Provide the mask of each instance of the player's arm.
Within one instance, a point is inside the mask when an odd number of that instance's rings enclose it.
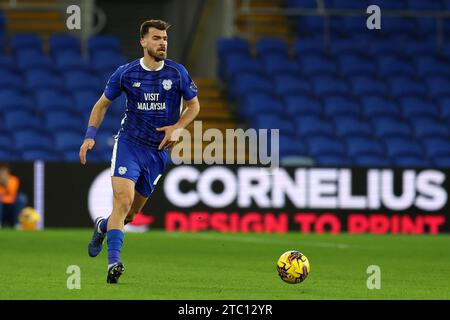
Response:
[[[88,126],[83,144],[80,148],[80,152],[79,154],[80,158],[80,162],[84,165],[86,162],[86,156],[87,150],[92,149],[95,144],[95,137],[97,129],[99,128],[104,118],[106,112],[111,103],[111,102],[103,93],[99,99],[95,104],[93,108],[89,119]]]
[[[190,100],[186,101],[184,105],[185,107],[177,123],[173,124],[175,125],[161,127],[156,129],[158,131],[165,131],[165,137],[161,142],[159,146],[160,150],[164,148],[169,148],[175,144],[178,140],[180,136],[181,130],[186,128],[197,116],[200,110],[200,105],[197,96],[196,96]]]

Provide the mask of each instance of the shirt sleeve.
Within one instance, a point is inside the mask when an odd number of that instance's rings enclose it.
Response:
[[[105,88],[104,93],[106,97],[107,98],[111,101],[115,99],[121,95],[122,88],[121,85],[121,78],[123,70],[123,66],[120,66],[111,76],[108,81]]]
[[[184,100],[190,100],[197,96],[198,92],[197,88],[194,82],[189,75],[188,72],[184,66],[180,65],[181,67],[180,74],[181,72],[182,81],[181,88]]]

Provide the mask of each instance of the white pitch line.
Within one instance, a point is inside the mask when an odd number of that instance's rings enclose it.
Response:
[[[168,232],[167,235],[171,237],[180,238],[202,239],[207,240],[225,241],[236,242],[256,243],[261,244],[276,244],[291,245],[296,244],[290,241],[286,241],[269,239],[263,239],[250,236],[239,236],[233,235],[221,236],[217,234],[186,233],[174,233]],[[307,242],[301,241],[301,246],[307,246],[328,248],[347,249],[351,246],[343,243],[313,242]]]

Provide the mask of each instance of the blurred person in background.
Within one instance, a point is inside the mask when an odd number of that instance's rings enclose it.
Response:
[[[0,228],[3,226],[8,224],[16,228],[19,228],[19,215],[22,210],[27,204],[27,197],[24,193],[20,193],[19,190],[20,181],[18,177],[11,174],[9,165],[5,163],[0,163]]]

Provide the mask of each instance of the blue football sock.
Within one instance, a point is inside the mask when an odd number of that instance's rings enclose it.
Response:
[[[109,216],[108,218],[102,220],[100,224],[99,223],[99,228],[102,233],[106,233],[107,231],[107,225],[109,220]]]
[[[108,256],[108,263],[111,264],[118,262],[120,262],[120,253],[122,246],[123,242],[124,234],[121,230],[117,229],[112,229],[107,232],[107,236]]]

